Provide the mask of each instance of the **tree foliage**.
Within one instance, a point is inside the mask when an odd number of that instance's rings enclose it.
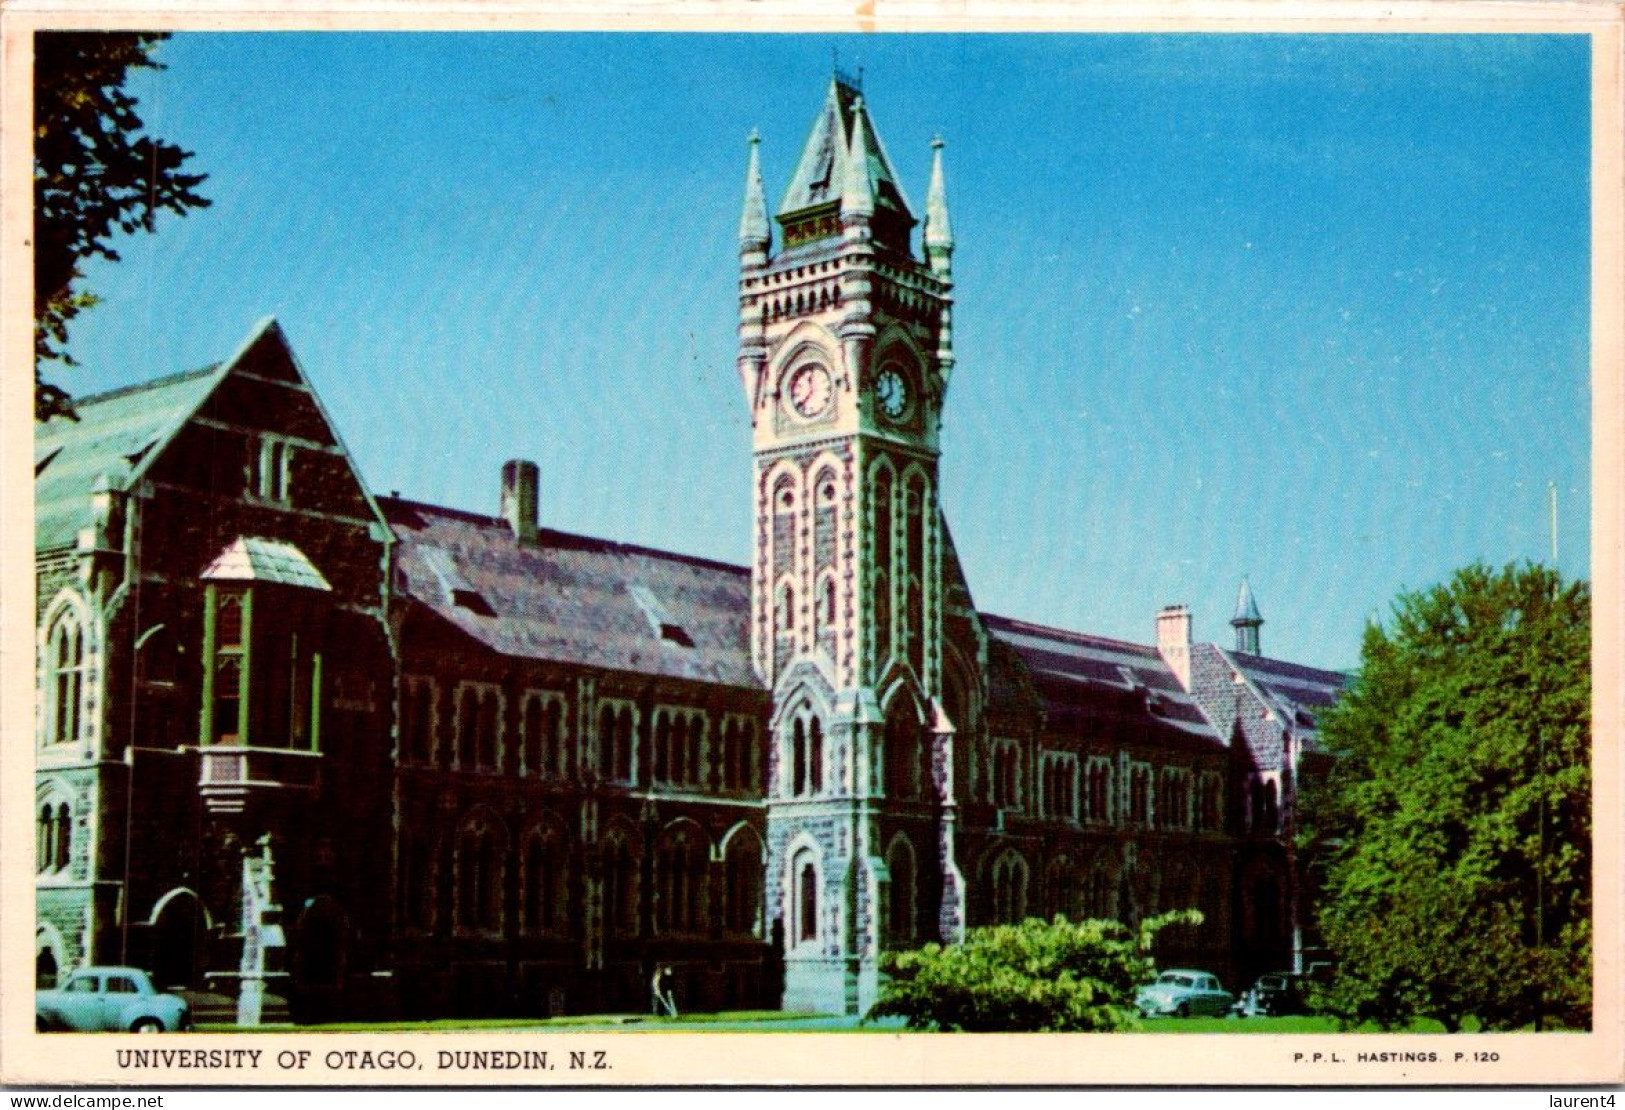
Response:
[[[1427,1016],[1454,1032],[1470,1015],[1485,1029],[1509,1029],[1552,1020],[1571,1027],[1589,1026],[1591,991],[1590,626],[1588,589],[1545,568],[1471,566],[1445,584],[1399,597],[1389,623],[1367,628],[1358,679],[1324,719],[1322,737],[1339,758],[1323,782],[1308,787],[1304,848],[1328,861],[1321,926],[1338,959],[1337,974],[1319,1001],[1347,1025],[1371,1021],[1390,1029]]]
[[[34,36],[34,142],[35,401],[36,419],[72,414],[71,400],[62,388],[42,382],[40,363],[53,360],[72,365],[66,346],[68,322],[97,299],[82,287],[82,263],[88,258],[120,259],[112,244],[115,234],[154,230],[156,213],[164,208],[180,215],[211,203],[196,192],[205,175],[181,172],[191,153],[145,134],[136,99],[124,89],[132,69],[162,69],[151,53],[167,35],[150,33],[40,32]]]
[[[881,968],[889,977],[868,1017],[903,1016],[910,1028],[946,1031],[998,1032],[1119,1030],[1135,1027],[1133,1001],[1137,988],[1155,977],[1155,965],[1150,953],[1157,931],[1172,923],[1200,924],[1200,912],[1188,909],[1146,920],[1136,932],[1111,919],[1072,922],[1060,916],[1048,923],[1034,917],[1019,924],[970,929],[962,945],[929,944],[919,949],[886,955]]]

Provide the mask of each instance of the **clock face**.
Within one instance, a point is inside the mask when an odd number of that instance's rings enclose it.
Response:
[[[908,404],[908,389],[907,380],[895,367],[886,367],[876,379],[875,393],[881,412],[892,420],[902,416]]]
[[[788,383],[790,402],[795,412],[805,418],[817,416],[829,406],[833,392],[830,374],[823,366],[809,363],[801,366],[791,373]]]

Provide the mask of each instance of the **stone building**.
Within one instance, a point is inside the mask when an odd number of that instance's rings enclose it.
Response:
[[[82,401],[79,421],[41,427],[36,458],[38,592],[37,946],[41,980],[81,962],[139,962],[168,983],[229,987],[241,951],[241,860],[269,842],[288,943],[279,989],[300,1018],[388,1011],[415,1015],[643,1010],[653,969],[670,965],[682,1005],[863,1011],[876,996],[881,953],[1032,915],[1140,917],[1195,906],[1205,921],[1164,937],[1163,959],[1212,968],[1231,985],[1314,954],[1312,899],[1291,846],[1299,778],[1316,767],[1315,714],[1337,696],[1342,676],[1265,658],[1250,585],[1237,597],[1235,650],[1195,641],[1183,606],[1155,614],[1153,644],[1131,644],[980,612],[939,503],[940,420],[955,367],[951,314],[954,247],[940,141],[934,145],[923,211],[913,209],[854,81],[831,80],[780,206],[770,217],[753,136],[740,222],[739,373],[752,424],[753,525],[750,565],[738,567],[547,529],[533,463],[504,466],[493,516],[369,493],[276,325],[267,324],[221,366]]]

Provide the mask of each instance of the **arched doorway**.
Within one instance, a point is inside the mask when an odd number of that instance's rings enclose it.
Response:
[[[175,890],[164,896],[155,907],[152,922],[152,954],[154,979],[161,990],[187,989],[199,981],[203,972],[208,932],[208,919],[200,900],[194,892],[185,888]]]

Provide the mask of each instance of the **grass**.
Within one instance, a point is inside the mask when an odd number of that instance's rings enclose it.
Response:
[[[318,1023],[306,1025],[278,1025],[251,1027],[228,1023],[198,1023],[195,1031],[214,1033],[321,1032],[500,1032],[536,1030],[565,1031],[575,1027],[601,1030],[607,1026],[623,1026],[630,1029],[693,1026],[702,1027],[719,1023],[791,1021],[811,1015],[775,1010],[688,1014],[675,1019],[632,1014],[600,1014],[528,1019],[522,1018],[484,1018]]]

